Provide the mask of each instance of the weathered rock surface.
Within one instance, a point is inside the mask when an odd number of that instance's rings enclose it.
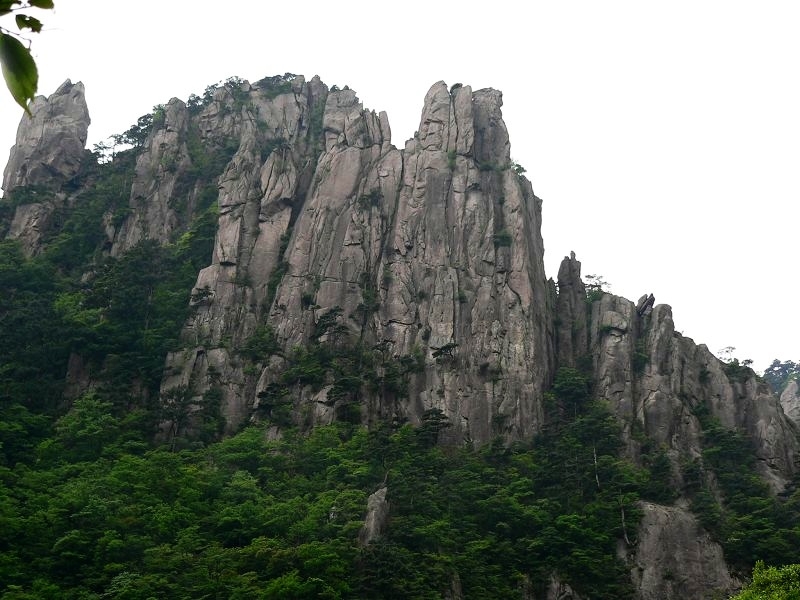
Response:
[[[702,405],[725,427],[740,429],[752,439],[760,473],[775,491],[780,491],[794,474],[798,443],[795,426],[785,415],[778,401],[763,382],[757,380],[754,372],[744,368],[733,373],[703,345],[698,346],[690,339],[675,332],[671,308],[667,305],[656,305],[649,316],[640,317],[631,301],[606,293],[592,308],[590,334],[597,396],[608,400],[621,423],[630,458],[636,460],[639,452],[638,431],[666,450],[674,462],[676,481],[680,482],[679,461],[701,457],[702,446],[700,423],[693,412]]]
[[[409,140],[403,153],[403,176],[394,220],[387,239],[380,270],[389,274],[381,287],[380,321],[382,338],[392,343],[397,355],[408,354],[417,345],[427,352],[427,369],[413,385],[409,403],[400,410],[417,418],[424,408],[441,408],[453,425],[453,433],[483,443],[498,434],[520,439],[538,430],[541,423],[541,395],[552,374],[554,362],[547,286],[543,266],[540,200],[534,196],[529,182],[509,169],[509,141],[501,115],[502,95],[493,89],[473,92],[467,85],[449,92],[442,81],[428,91],[417,138]],[[458,344],[452,361],[433,361],[431,349]]]
[[[20,243],[23,253],[29,257],[37,255],[41,248],[41,239],[50,226],[54,212],[65,204],[66,195],[62,193],[43,190],[36,194],[37,197],[43,197],[42,201],[22,204],[16,207],[13,218],[5,237],[10,240],[16,240]]]
[[[83,83],[72,84],[68,79],[49,97],[37,96],[30,106],[31,116],[24,115],[18,128],[15,145],[11,149],[9,160],[4,171],[2,187],[7,197],[12,198],[16,205],[14,216],[4,237],[19,241],[26,256],[33,256],[41,250],[40,243],[51,222],[54,212],[65,205],[68,195],[61,190],[63,185],[71,180],[78,172],[85,155],[85,147],[90,121]]]
[[[247,101],[222,88],[197,119],[203,140],[235,138],[239,146],[219,180],[219,225],[212,263],[199,274],[193,295],[195,312],[184,333],[187,349],[170,357],[165,389],[180,383],[193,386],[199,398],[212,384],[224,391],[224,413],[231,429],[249,417],[259,402],[258,396],[277,380],[287,364],[277,355],[244,372],[242,363],[231,351],[263,324],[271,327],[284,354],[309,341],[320,318],[336,306],[340,311],[337,321],[351,340],[388,349],[395,358],[422,351],[426,369],[411,378],[407,396],[364,399],[362,417],[366,422],[397,417],[418,421],[426,409],[439,408],[450,421],[449,438],[484,442],[499,434],[513,440],[535,434],[541,423],[541,398],[556,368],[593,360],[597,395],[608,400],[622,424],[629,457],[638,461],[642,433],[664,448],[673,461],[675,485],[681,484],[679,462],[701,456],[701,428],[693,412],[703,403],[725,426],[741,428],[754,439],[762,473],[778,491],[793,474],[797,441],[776,400],[752,377],[732,380],[709,350],[675,333],[669,306],[659,305],[639,316],[632,301],[606,294],[587,311],[586,292],[574,254],[562,263],[556,297],[546,283],[542,262],[541,207],[527,180],[509,169],[509,143],[501,112],[500,92],[434,84],[426,96],[417,135],[400,151],[392,145],[387,117],[364,109],[351,89],[331,92],[316,78],[308,82],[298,76],[283,93],[266,97],[256,86],[244,85]],[[295,390],[293,410],[310,424],[331,422],[337,411],[325,388]],[[433,356],[441,347],[452,347],[452,356]],[[272,143],[265,157],[258,149]]]
[[[558,356],[558,365],[564,367],[575,367],[578,360],[588,355],[588,329],[586,305],[587,301],[586,288],[581,278],[581,263],[575,259],[575,254],[571,253],[570,257],[565,257],[560,266],[558,274],[558,290],[556,306],[556,344]]]
[[[368,497],[367,510],[364,524],[359,534],[359,542],[362,546],[370,543],[382,535],[385,531],[388,523],[389,513],[389,504],[386,498],[387,492],[386,486],[380,488]]]
[[[306,200],[296,222],[286,253],[287,274],[278,289],[269,319],[276,324],[276,332],[287,348],[306,341],[320,313],[307,310],[302,301],[303,294],[313,295],[313,305],[322,306],[322,312],[339,305],[345,315],[356,315],[358,305],[364,303],[363,290],[378,274],[383,242],[397,199],[397,190],[403,165],[401,155],[390,143],[388,125],[383,126],[379,115],[363,109],[352,90],[331,92],[327,99],[323,121],[326,151],[319,158]],[[346,320],[354,336],[360,336],[364,322],[357,318]]]
[[[90,121],[83,83],[72,84],[68,79],[49,97],[37,96],[30,105],[31,117],[24,116],[17,131],[16,143],[12,148],[3,176],[3,189],[7,194],[18,187],[36,185],[51,189],[68,180],[78,172],[83,156]]]
[[[787,417],[800,427],[800,386],[796,380],[792,380],[787,385],[780,397],[780,403]]]
[[[144,239],[154,240],[162,244],[168,242],[182,219],[191,216],[190,204],[186,201],[178,203],[179,196],[189,194],[190,190],[176,190],[179,180],[191,165],[186,144],[188,133],[188,114],[186,106],[181,100],[174,98],[165,106],[163,115],[158,115],[161,122],[147,139],[142,152],[138,156],[130,192],[129,215],[112,234],[111,256],[120,256]]]
[[[494,90],[473,91],[467,85],[451,91],[440,81],[426,95],[418,136],[401,151],[392,146],[387,116],[364,109],[351,89],[330,92],[316,79],[306,83],[298,77],[290,91],[262,103],[257,119],[267,116],[266,125],[253,126],[256,117],[244,108],[241,117],[229,117],[213,125],[219,98],[200,116],[201,130],[210,139],[220,127],[240,131],[239,148],[220,179],[219,226],[212,264],[200,273],[194,292],[197,309],[183,336],[193,347],[170,357],[171,375],[164,387],[192,382],[200,396],[211,384],[204,367],[212,347],[224,359],[211,372],[232,374],[221,382],[229,428],[235,428],[258,403],[257,396],[278,378],[284,366],[280,359],[265,362],[259,377],[244,377],[223,343],[242,341],[261,324],[270,325],[285,353],[309,340],[321,316],[336,306],[341,312],[339,320],[351,339],[366,345],[382,344],[394,358],[421,352],[425,358],[425,371],[412,379],[407,397],[366,401],[365,421],[397,416],[419,421],[426,409],[440,408],[451,422],[450,436],[484,442],[499,433],[515,439],[534,433],[541,423],[541,395],[554,370],[549,295],[544,274],[540,231],[541,205],[527,180],[510,170],[508,135],[501,117],[502,95]],[[329,422],[335,412],[324,391],[297,390],[295,409],[315,422]],[[256,149],[259,129],[282,143],[263,161]],[[448,357],[434,357],[435,349],[447,346],[457,349]],[[313,119],[321,117],[321,127],[313,127]]]
[[[275,284],[270,284],[273,273],[282,266],[293,217],[304,205],[323,132],[322,121],[328,89],[317,77],[307,82],[300,76],[290,79],[291,88],[275,95],[271,89],[243,84],[236,96],[227,88],[217,90],[213,101],[198,117],[200,135],[211,144],[234,139],[237,148],[218,180],[218,228],[211,264],[200,272],[192,294],[194,313],[182,335],[190,347],[167,358],[169,376],[164,381],[164,390],[179,385],[191,385],[198,399],[213,385],[223,392],[222,410],[231,431],[248,418],[257,404],[255,380],[244,376],[241,362],[229,351],[243,342],[262,323],[274,298]]]
[[[760,475],[778,493],[795,474],[798,449],[797,426],[784,414],[792,410],[792,391],[786,392],[780,402],[749,368],[724,364],[703,346],[675,332],[671,308],[663,303],[640,315],[631,301],[607,293],[592,303],[587,324],[581,304],[579,265],[572,256],[563,260],[559,274],[559,294],[557,302],[557,338],[560,366],[571,366],[587,349],[593,363],[595,397],[606,400],[621,423],[627,456],[636,463],[642,460],[642,442],[647,439],[650,448],[665,451],[672,464],[670,485],[680,492],[683,485],[681,464],[702,458],[702,427],[696,413],[705,409],[725,427],[745,432],[752,442]],[[729,574],[720,547],[709,538],[679,499],[679,506],[667,507],[644,503],[645,514],[639,529],[632,575],[638,598],[709,598],[737,587]],[[588,337],[582,335],[588,324]]]
[[[738,582],[732,578],[726,567],[721,547],[708,536],[691,513],[679,507],[670,507],[644,502],[641,506],[643,514],[638,533],[638,540],[631,570],[633,582],[640,600],[663,600],[668,598],[701,600],[720,597],[738,587]]]

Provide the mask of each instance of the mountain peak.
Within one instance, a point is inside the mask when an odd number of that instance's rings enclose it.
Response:
[[[50,97],[37,96],[30,105],[31,116],[24,115],[18,128],[16,142],[11,151],[9,161],[5,169],[2,186],[5,194],[20,186],[42,186],[52,187],[56,182],[60,184],[74,176],[78,171],[83,157],[90,119],[85,98],[85,89],[81,82],[73,84],[68,78]]]

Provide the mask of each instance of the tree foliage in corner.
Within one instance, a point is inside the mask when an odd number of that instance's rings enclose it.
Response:
[[[780,567],[766,566],[763,561],[758,561],[754,567],[752,582],[744,588],[740,594],[735,596],[730,600],[795,600],[800,598],[800,564],[793,564]]]
[[[21,36],[21,32],[28,30],[33,33],[39,33],[43,26],[41,21],[35,17],[19,12],[30,8],[47,9],[54,9],[53,0],[0,0],[0,17],[14,13],[16,27],[20,32],[14,32],[0,26],[0,64],[5,82],[14,100],[30,115],[29,103],[34,99],[38,85],[38,70],[29,48],[29,41]]]

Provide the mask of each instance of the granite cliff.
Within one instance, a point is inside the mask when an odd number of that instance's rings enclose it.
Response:
[[[228,434],[248,422],[267,422],[279,436],[278,404],[284,421],[310,427],[347,417],[368,425],[395,420],[421,424],[434,412],[450,422],[442,442],[486,444],[499,436],[508,443],[531,438],[544,427],[546,394],[560,368],[577,368],[591,374],[593,397],[606,400],[622,429],[626,458],[642,466],[656,449],[668,458],[667,484],[677,491],[671,503],[644,502],[636,542],[619,543],[639,598],[702,598],[737,587],[719,546],[690,512],[685,464],[703,462],[704,415],[750,439],[759,475],[778,494],[795,475],[798,449],[797,386],[789,387],[778,400],[749,368],[731,368],[694,341],[675,332],[670,306],[586,291],[576,256],[565,257],[555,283],[543,272],[542,203],[510,157],[509,136],[502,118],[502,93],[434,83],[425,97],[418,131],[402,150],[392,144],[388,115],[364,109],[353,90],[330,88],[320,81],[286,74],[257,82],[231,81],[188,103],[174,98],[158,111],[138,149],[126,197],[103,214],[100,253],[119,258],[145,240],[174,244],[200,213],[217,207],[214,250],[191,290],[191,314],[183,329],[181,348],[167,355],[161,389],[163,402],[182,399],[186,418],[163,422],[163,437],[194,427],[209,391],[217,393]],[[76,205],[85,189],[73,182],[88,154],[83,150],[89,119],[81,84],[64,83],[50,98],[35,100],[32,120],[23,119],[2,184],[17,206],[5,237],[20,240],[28,257],[42,252],[52,212]],[[356,346],[363,376],[344,391],[331,370],[291,377],[305,348],[311,346],[346,355]],[[379,537],[386,510],[383,496],[371,498],[365,541]],[[92,385],[77,355],[66,378]],[[553,597],[578,597],[555,579],[550,586]],[[714,474],[703,470],[704,483],[716,491]]]
[[[402,416],[418,422],[426,409],[439,408],[454,422],[453,434],[483,443],[499,432],[518,438],[536,432],[541,418],[538,402],[555,366],[547,330],[550,299],[542,263],[542,244],[539,230],[541,206],[528,181],[510,169],[508,136],[500,114],[501,93],[462,87],[449,92],[444,83],[434,85],[426,97],[418,134],[401,152],[391,145],[387,116],[364,110],[351,90],[329,91],[317,80],[295,79],[292,92],[265,101],[258,114],[278,114],[265,131],[266,144],[280,144],[264,161],[259,154],[258,128],[242,124],[240,145],[220,179],[220,221],[212,264],[200,273],[193,294],[203,298],[185,332],[191,346],[168,360],[173,375],[165,381],[165,389],[180,383],[191,386],[199,397],[209,385],[208,368],[220,375],[230,429],[250,417],[260,395],[286,367],[282,358],[262,357],[256,373],[245,374],[231,353],[262,325],[270,326],[284,355],[310,339],[322,315],[335,307],[343,335],[371,347],[379,346],[394,358],[422,353],[426,368],[412,377],[406,397],[365,399],[365,422]],[[318,390],[297,389],[295,412],[312,422],[329,422],[339,407],[328,396],[330,385]],[[254,122],[259,91],[247,91],[254,99],[235,116],[245,124]],[[209,118],[234,101],[222,91],[201,117]],[[453,351],[434,358],[435,350],[446,346]]]
[[[90,121],[83,83],[72,84],[68,79],[49,97],[37,96],[30,105],[31,117],[22,119],[3,176],[2,188],[6,194],[22,189],[28,192],[26,201],[17,208],[6,237],[20,240],[26,254],[31,255],[39,251],[42,232],[47,229],[49,220],[53,212],[65,202],[67,194],[62,190],[78,172],[83,159]]]

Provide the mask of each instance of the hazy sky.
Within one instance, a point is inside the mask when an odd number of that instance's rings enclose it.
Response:
[[[601,274],[613,291],[635,301],[642,293],[654,292],[657,303],[671,304],[677,330],[716,351],[734,345],[739,359],[751,358],[761,370],[775,358],[800,360],[800,334],[798,270],[800,221],[800,2],[754,1],[502,1],[304,2],[169,0],[56,0],[57,10],[41,12],[47,29],[32,40],[40,71],[40,93],[49,94],[67,78],[85,83],[91,118],[89,146],[127,128],[156,104],[202,92],[207,85],[235,75],[252,80],[289,71],[355,89],[366,108],[387,111],[398,148],[417,129],[423,98],[430,85],[439,80],[502,89],[513,158],[527,169],[535,191],[544,201],[543,229],[547,273],[555,277],[561,257],[575,250],[586,274]],[[4,91],[0,95],[0,162],[5,162],[21,113]]]

